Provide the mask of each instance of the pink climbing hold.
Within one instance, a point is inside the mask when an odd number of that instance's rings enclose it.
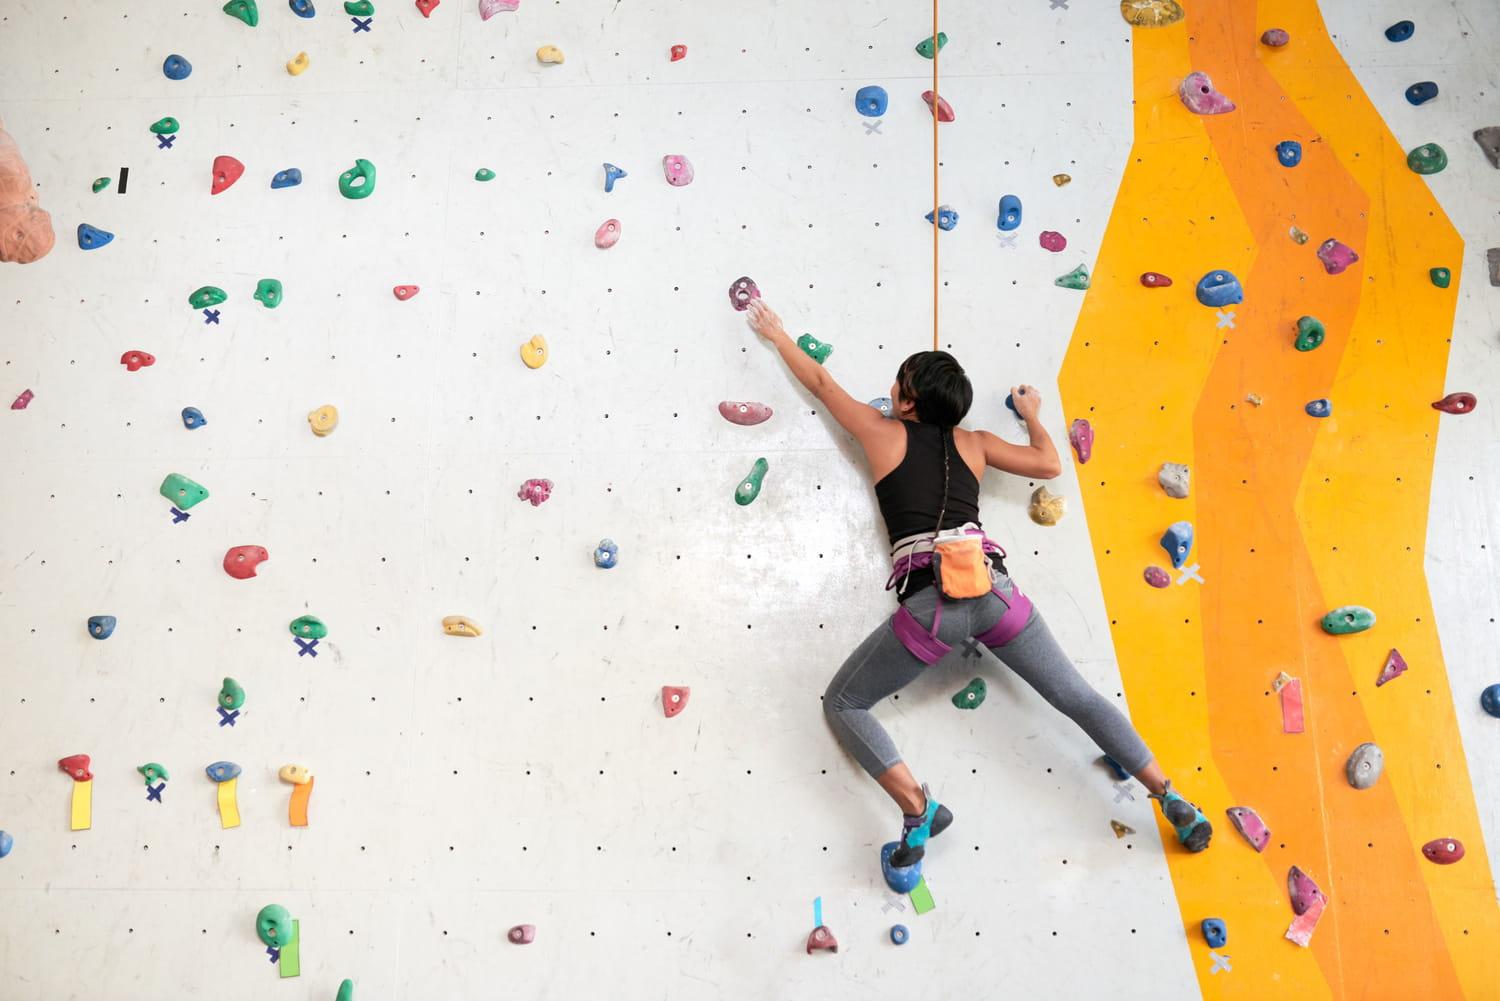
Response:
[[[1260,41],[1268,47],[1277,48],[1286,46],[1290,40],[1290,36],[1288,32],[1283,29],[1277,28],[1265,30],[1260,37]]]
[[[243,175],[245,168],[243,164],[233,156],[221,155],[213,160],[212,173],[211,194],[216,195],[229,188]]]
[[[687,54],[687,47],[682,44],[675,44],[670,47],[670,60],[673,62],[679,61],[685,58]]]
[[[533,942],[535,937],[535,926],[528,924],[522,924],[512,927],[506,935],[510,943],[524,945]]]
[[[10,407],[11,410],[25,410],[34,397],[33,393],[30,389],[26,389],[13,401]]]
[[[1204,73],[1194,71],[1184,78],[1179,87],[1179,95],[1182,101],[1192,112],[1202,115],[1215,115],[1234,111],[1236,106],[1229,98],[1215,89],[1210,78]]]
[[[747,276],[734,280],[729,289],[729,296],[732,306],[738,311],[742,312],[748,309],[752,301],[760,298],[761,294],[755,282]]]
[[[1149,271],[1141,274],[1139,280],[1141,285],[1148,288],[1159,288],[1170,287],[1173,283],[1171,278],[1167,276],[1156,272]]]
[[[814,951],[828,951],[838,953],[838,943],[830,929],[820,924],[810,934],[807,940],[806,947],[807,954],[811,955]]]
[[[1094,434],[1089,421],[1085,419],[1075,419],[1071,424],[1069,432],[1069,440],[1077,455],[1080,464],[1086,464],[1091,457]]]
[[[440,4],[441,0],[415,0],[415,5],[424,18],[430,18],[431,12]]]
[[[921,97],[928,105],[934,115],[939,122],[953,122],[956,116],[951,106],[945,99],[929,90],[924,92]]]
[[[1057,253],[1065,249],[1067,245],[1066,238],[1060,233],[1053,231],[1042,231],[1039,235],[1039,242],[1042,247],[1050,252]]]
[[[1477,404],[1477,399],[1473,394],[1465,392],[1450,393],[1442,399],[1431,404],[1432,408],[1451,414],[1463,414],[1471,412]]]
[[[533,478],[525,481],[518,491],[518,498],[529,501],[533,507],[538,506],[550,498],[550,494],[554,485],[550,480]]]
[[[1284,936],[1301,947],[1307,947],[1314,930],[1327,904],[1327,897],[1310,878],[1296,866],[1292,866],[1288,875],[1288,886],[1290,902],[1296,916]]]
[[[482,21],[486,21],[497,14],[504,12],[513,12],[517,10],[520,4],[520,0],[479,0],[478,8]]]
[[[232,547],[227,551],[223,561],[223,567],[229,576],[241,580],[256,577],[259,564],[269,558],[268,551],[262,547],[250,545]]]
[[[404,302],[415,296],[420,291],[420,287],[416,285],[399,285],[392,287],[393,295],[400,301]]]
[[[1229,808],[1226,812],[1231,822],[1238,832],[1259,852],[1263,851],[1270,839],[1270,831],[1253,808],[1236,806]]]
[[[1285,733],[1303,733],[1305,725],[1301,683],[1300,679],[1292,678],[1284,683],[1280,689],[1280,696],[1283,719],[1283,729]]]
[[[666,718],[673,718],[685,709],[690,695],[690,687],[663,686],[661,690],[661,696],[663,711]]]
[[[1394,679],[1407,671],[1408,665],[1398,650],[1393,648],[1390,652],[1376,681],[1376,686],[1379,687]]]
[[[618,219],[608,219],[597,229],[594,238],[594,245],[600,249],[609,249],[617,243],[621,234],[621,225]]]
[[[1337,240],[1330,238],[1320,245],[1316,253],[1328,274],[1335,275],[1340,274],[1359,259],[1357,253],[1351,248]]]
[[[1147,567],[1143,573],[1144,580],[1152,587],[1160,589],[1167,588],[1171,582],[1169,574],[1160,567],[1153,565]]]
[[[136,350],[124,352],[119,361],[126,367],[129,372],[134,372],[143,367],[148,367],[155,364],[155,357],[147,352]]]
[[[721,401],[718,407],[720,414],[731,423],[742,426],[755,426],[768,420],[773,414],[772,408],[766,404],[754,402]]]
[[[689,185],[694,178],[694,172],[691,164],[684,155],[668,155],[663,157],[663,168],[666,180],[669,184],[679,187]]]

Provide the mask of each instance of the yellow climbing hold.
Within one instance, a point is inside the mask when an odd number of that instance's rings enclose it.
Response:
[[[1055,526],[1065,513],[1065,498],[1060,495],[1054,495],[1044,486],[1039,486],[1032,494],[1028,512],[1034,522],[1043,526]]]
[[[564,63],[565,59],[563,52],[555,46],[547,45],[539,48],[535,54],[539,62],[545,64],[560,64]]]
[[[537,369],[543,366],[548,358],[548,347],[545,338],[540,334],[533,337],[521,346],[520,353],[523,362],[528,368]]]
[[[1066,173],[1060,173],[1052,175],[1052,181],[1056,186],[1061,187],[1070,183],[1072,179],[1070,175]]]
[[[1122,0],[1120,7],[1121,16],[1127,23],[1137,27],[1159,27],[1174,24],[1182,20],[1185,15],[1184,8],[1175,0]]]
[[[307,52],[303,51],[298,53],[293,59],[287,62],[286,67],[287,71],[290,75],[297,76],[304,72],[310,64],[310,60]]]
[[[326,405],[308,414],[308,421],[314,434],[320,437],[324,437],[332,433],[338,424],[338,411],[333,405]]]
[[[481,629],[465,616],[454,615],[444,617],[442,621],[443,629],[446,635],[473,638],[483,635]]]

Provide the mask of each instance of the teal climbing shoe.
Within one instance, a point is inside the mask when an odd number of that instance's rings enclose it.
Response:
[[[1212,834],[1211,824],[1200,810],[1173,790],[1169,780],[1162,795],[1148,794],[1149,798],[1159,800],[1164,817],[1173,826],[1180,843],[1191,852],[1201,852],[1208,847]]]
[[[923,789],[927,804],[919,824],[905,827],[899,846],[890,854],[889,862],[892,866],[903,868],[914,865],[924,857],[926,840],[943,832],[953,821],[952,812],[934,800],[924,784]]]

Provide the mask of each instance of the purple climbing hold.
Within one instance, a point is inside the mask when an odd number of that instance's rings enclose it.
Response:
[[[1390,652],[1376,681],[1376,687],[1381,686],[1406,672],[1408,668],[1407,664],[1399,651],[1393,648]]]
[[[1171,581],[1170,576],[1167,572],[1159,567],[1153,565],[1146,568],[1143,574],[1144,579],[1151,587],[1160,589],[1168,587]]]
[[[749,308],[752,301],[760,298],[761,294],[755,282],[750,277],[746,276],[736,279],[729,288],[729,299],[735,310],[743,312]]]
[[[1231,822],[1238,832],[1259,852],[1263,851],[1270,839],[1270,831],[1253,808],[1236,806],[1230,808],[1226,811]]]
[[[534,507],[538,506],[548,500],[554,485],[549,479],[532,478],[524,481],[517,493],[518,498],[527,501]]]
[[[1351,265],[1359,260],[1358,254],[1351,248],[1335,239],[1331,238],[1321,244],[1316,253],[1329,275],[1336,275],[1342,273]]]
[[[1069,435],[1069,441],[1076,453],[1080,464],[1086,464],[1091,457],[1094,435],[1090,422],[1082,418],[1073,420],[1070,426]]]
[[[1194,71],[1184,78],[1179,87],[1179,95],[1182,101],[1192,112],[1202,115],[1216,115],[1234,111],[1236,106],[1229,98],[1215,89],[1210,78],[1204,73]]]
[[[1290,39],[1289,33],[1283,29],[1277,28],[1273,28],[1265,31],[1260,37],[1260,41],[1268,47],[1277,48],[1285,46],[1289,43]]]

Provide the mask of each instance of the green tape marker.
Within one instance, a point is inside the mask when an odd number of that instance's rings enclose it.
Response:
[[[935,903],[924,878],[910,891],[909,898],[913,905],[916,914],[921,915],[935,909]]]
[[[300,947],[301,943],[300,928],[300,921],[294,919],[292,923],[293,929],[293,940],[281,948],[280,953],[279,973],[281,978],[296,977],[300,975]]]

